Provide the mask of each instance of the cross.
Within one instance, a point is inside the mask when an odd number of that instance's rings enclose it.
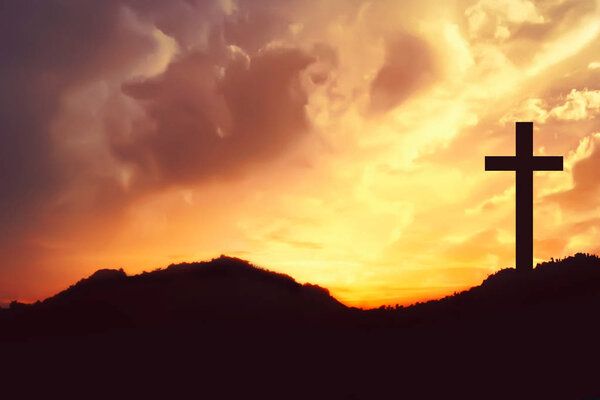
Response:
[[[516,122],[516,156],[485,156],[485,171],[516,171],[516,270],[521,271],[528,271],[532,269],[533,257],[533,171],[563,171],[563,156],[533,156],[533,122]]]

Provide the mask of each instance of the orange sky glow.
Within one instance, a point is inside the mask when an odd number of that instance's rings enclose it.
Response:
[[[514,155],[514,121],[534,121],[534,154],[565,156],[565,171],[534,173],[534,257],[536,262],[580,252],[600,252],[600,122],[600,2],[581,0],[373,1],[235,0],[151,2],[119,1],[98,3],[51,0],[63,10],[51,18],[40,10],[39,31],[24,39],[22,46],[44,46],[37,57],[17,55],[0,70],[6,76],[13,67],[23,71],[11,88],[24,95],[13,103],[15,117],[3,116],[3,179],[15,179],[4,190],[0,254],[0,301],[43,299],[101,268],[121,268],[131,275],[180,262],[201,261],[228,254],[324,287],[345,304],[363,307],[407,303],[440,297],[479,283],[489,274],[514,264],[514,172],[484,172],[485,155]],[[35,150],[30,162],[19,161]]]

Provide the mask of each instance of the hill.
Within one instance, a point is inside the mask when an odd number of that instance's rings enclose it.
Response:
[[[81,280],[64,291],[33,305],[12,303],[6,317],[11,319],[11,329],[4,329],[0,336],[16,338],[55,335],[75,335],[117,328],[145,328],[169,325],[242,324],[276,323],[295,324],[317,323],[347,308],[331,296],[326,289],[310,284],[301,285],[289,276],[259,268],[243,260],[222,256],[209,262],[179,264],[128,277],[123,270],[105,269],[99,270],[89,277]]]
[[[600,320],[600,258],[592,255],[581,254],[541,264],[529,273],[518,273],[513,269],[504,269],[488,277],[481,285],[443,299],[402,307],[361,310],[345,307],[320,287],[295,282],[291,277],[257,268],[242,260],[223,257],[204,263],[182,264],[130,277],[121,270],[101,270],[57,295],[33,305],[14,303],[0,315],[0,345],[4,364],[12,367],[3,377],[34,379],[52,384],[64,378],[98,390],[99,379],[111,398],[157,397],[160,392],[171,398],[186,397],[193,393],[210,398],[322,398],[333,399],[424,398],[599,398]],[[35,391],[49,386],[25,385],[20,388]]]
[[[429,324],[442,322],[473,321],[481,323],[482,319],[515,318],[531,312],[537,315],[541,313],[550,314],[566,307],[572,307],[567,311],[572,314],[591,313],[600,310],[598,300],[600,293],[600,258],[595,255],[579,253],[565,259],[539,263],[532,271],[519,272],[512,268],[503,269],[489,276],[480,285],[444,298],[399,308],[383,307],[377,310],[371,310],[371,314],[376,315],[376,320],[391,319],[392,323],[410,326],[416,324]]]

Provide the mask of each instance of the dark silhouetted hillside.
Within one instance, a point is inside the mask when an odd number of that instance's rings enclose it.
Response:
[[[504,269],[488,277],[481,285],[442,299],[410,306],[360,310],[343,306],[321,287],[299,284],[288,276],[259,269],[242,260],[224,257],[203,263],[173,265],[168,268],[129,277],[121,270],[101,270],[53,297],[29,306],[13,302],[9,310],[0,311],[0,346],[7,384],[27,380],[18,390],[48,396],[48,388],[62,381],[72,386],[59,386],[60,391],[80,383],[86,392],[91,387],[110,398],[177,398],[376,399],[392,398],[455,399],[588,399],[600,397],[600,259],[596,256],[579,254],[565,259],[540,264],[530,273],[518,273],[513,269]]]
[[[574,256],[539,264],[531,271],[519,272],[513,268],[503,269],[489,276],[481,285],[439,300],[434,300],[402,308],[383,307],[376,310],[371,310],[371,314],[376,314],[372,321],[379,323],[386,321],[406,325],[438,323],[444,321],[476,320],[507,317],[511,318],[531,312],[536,315],[557,312],[562,308],[569,307],[570,314],[593,313],[600,308],[600,258],[595,255],[579,253]]]
[[[11,310],[15,324],[27,327],[15,333],[19,336],[67,334],[71,335],[117,328],[139,328],[173,324],[194,325],[225,323],[237,324],[278,323],[292,324],[301,323],[316,323],[347,308],[331,296],[327,290],[315,285],[298,283],[289,276],[261,269],[239,259],[222,256],[209,262],[179,264],[133,276],[127,276],[123,270],[102,269],[58,294],[43,301],[30,305],[11,303]]]

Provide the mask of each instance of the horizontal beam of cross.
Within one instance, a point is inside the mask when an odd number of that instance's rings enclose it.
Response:
[[[514,156],[485,156],[485,170],[490,171],[513,171],[518,169],[522,166],[529,167],[534,171],[563,171],[563,157],[557,156],[534,156],[529,158],[525,158],[524,162],[520,159]]]

